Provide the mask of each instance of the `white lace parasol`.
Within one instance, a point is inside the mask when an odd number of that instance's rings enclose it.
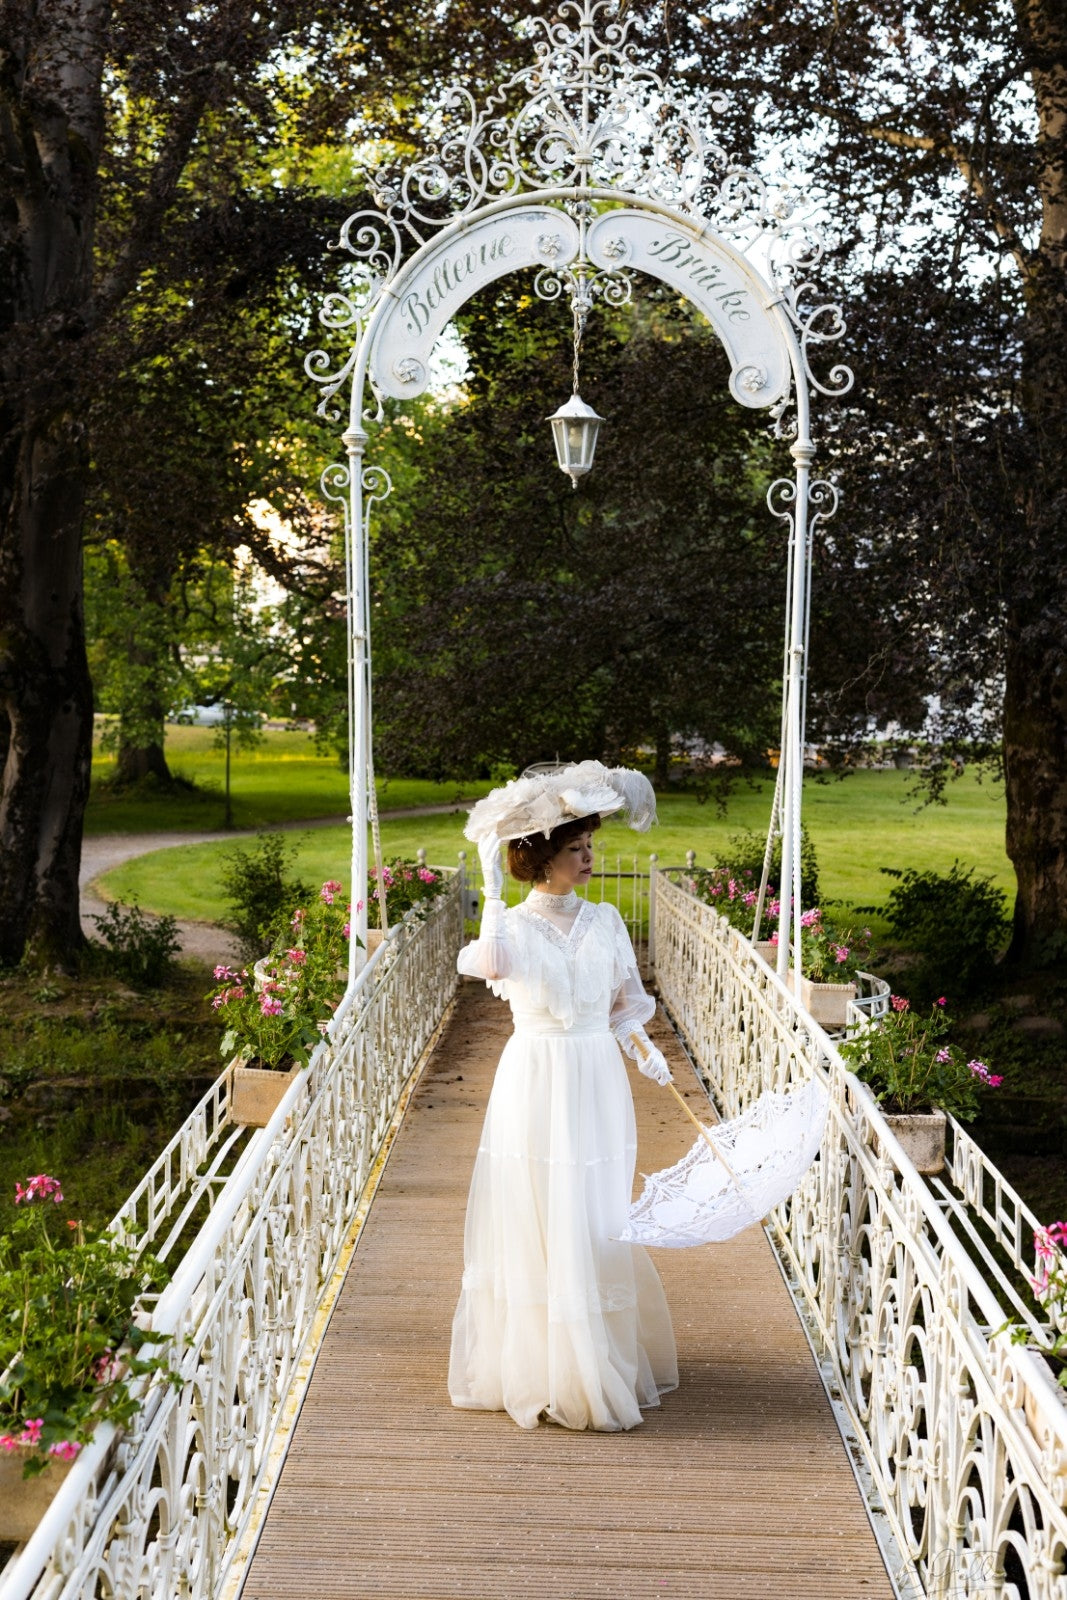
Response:
[[[813,1080],[787,1093],[767,1092],[736,1119],[710,1127],[700,1124],[677,1091],[673,1091],[701,1135],[687,1154],[673,1166],[645,1178],[645,1190],[631,1208],[628,1223],[618,1236],[621,1241],[659,1247],[682,1248],[725,1240],[759,1220],[793,1192],[820,1150],[829,1102],[822,1086]]]

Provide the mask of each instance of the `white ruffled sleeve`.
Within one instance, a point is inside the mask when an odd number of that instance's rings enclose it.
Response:
[[[640,1028],[655,1015],[656,1000],[645,991],[638,970],[636,957],[623,918],[615,911],[615,983],[609,1015],[609,1026],[624,1050],[631,1033]]]
[[[504,902],[499,899],[486,899],[483,904],[482,918],[478,938],[467,945],[458,954],[457,967],[460,974],[490,981],[507,979],[515,970],[516,954],[509,936],[506,920]]]

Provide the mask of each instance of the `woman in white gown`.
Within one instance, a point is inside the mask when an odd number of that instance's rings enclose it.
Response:
[[[485,904],[479,938],[459,954],[460,972],[482,978],[511,1005],[515,1026],[497,1069],[471,1185],[465,1232],[465,1268],[452,1336],[448,1390],[456,1407],[507,1411],[520,1426],[533,1429],[544,1418],[571,1429],[627,1430],[678,1381],[674,1336],[659,1278],[643,1248],[617,1242],[630,1206],[636,1149],[633,1103],[620,1045],[641,1062],[641,1071],[663,1083],[671,1074],[643,1031],[656,1006],[642,988],[626,927],[614,906],[580,901],[575,889],[589,882],[593,835],[602,813],[630,806],[636,827],[655,816],[651,788],[639,774],[587,762],[559,773],[520,780],[478,802],[466,832],[479,843],[485,874]],[[504,911],[499,847],[506,838],[512,874],[535,885],[522,905]]]

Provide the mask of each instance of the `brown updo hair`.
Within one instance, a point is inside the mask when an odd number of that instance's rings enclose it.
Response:
[[[539,832],[507,842],[507,867],[512,876],[521,882],[534,883],[544,881],[548,864],[569,840],[586,832],[593,832],[601,826],[601,816],[595,814],[559,824],[547,837]]]

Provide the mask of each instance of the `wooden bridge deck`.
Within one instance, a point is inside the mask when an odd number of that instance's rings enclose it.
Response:
[[[579,1600],[686,1596],[709,1600],[891,1600],[892,1590],[812,1358],[766,1240],[755,1228],[725,1246],[656,1254],[678,1336],[681,1385],[638,1429],[622,1434],[574,1433],[548,1426],[526,1433],[502,1415],[453,1410],[445,1389],[450,1327],[460,1279],[464,1204],[492,1072],[508,1030],[508,1012],[481,984],[467,983],[404,1121],[329,1325],[280,1480],[242,1589],[243,1600],[419,1600],[423,1597]],[[651,1170],[675,1160],[690,1143],[690,1126],[673,1102],[635,1073],[640,1169]],[[701,1092],[668,1027],[652,1030],[695,1106]]]

